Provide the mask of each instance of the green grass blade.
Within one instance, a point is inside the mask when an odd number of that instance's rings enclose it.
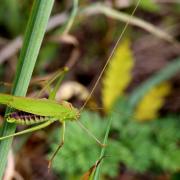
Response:
[[[129,98],[129,102],[131,107],[133,108],[147,92],[155,86],[159,84],[164,81],[168,80],[169,79],[173,76],[178,72],[180,72],[180,58],[177,58],[168,65],[163,69],[158,72],[150,78],[135,89]]]
[[[110,129],[111,125],[112,119],[109,119],[106,131],[105,136],[103,142],[103,144],[107,144],[107,141]],[[101,178],[99,178],[100,176],[100,171],[101,163],[100,163],[97,168],[94,175],[94,180],[97,180]],[[99,159],[102,159],[100,158],[104,157],[105,152],[105,148],[107,147],[102,147]]]
[[[49,17],[51,12],[54,1],[55,0],[46,0],[48,1],[40,0],[37,1],[35,0],[33,6],[30,18],[28,22],[27,29],[25,35],[24,41],[20,56],[18,63],[17,70],[15,78],[12,92],[14,95],[25,96],[27,91],[27,90],[32,74],[36,61],[39,51],[44,35]],[[12,138],[5,141],[1,141],[0,144],[0,179],[2,179],[3,173],[6,165],[7,157],[10,146],[12,142]],[[3,136],[14,133],[16,126],[5,122],[3,126],[1,136]]]

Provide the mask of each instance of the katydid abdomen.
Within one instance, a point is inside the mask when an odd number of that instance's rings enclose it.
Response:
[[[44,116],[36,115],[34,114],[21,111],[17,111],[10,113],[6,115],[6,120],[11,123],[14,123],[22,125],[31,125],[45,122],[46,121],[54,121],[59,120],[54,117],[48,116]]]
[[[68,119],[69,120],[74,120],[78,119],[79,115],[79,113],[78,109],[74,108],[70,103],[66,102],[59,103],[54,100],[43,99],[39,99],[19,97],[0,93],[0,103],[8,106],[15,109],[29,113],[35,114],[36,115],[50,117],[48,116],[54,117],[59,120],[64,121]]]

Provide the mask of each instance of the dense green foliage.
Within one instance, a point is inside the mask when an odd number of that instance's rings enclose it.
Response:
[[[180,133],[178,130],[180,127],[178,117],[172,116],[161,118],[151,122],[139,123],[135,120],[125,115],[127,113],[116,113],[118,109],[122,109],[122,106],[126,107],[121,98],[117,103],[114,108],[116,112],[112,113],[109,117],[101,118],[97,113],[91,112],[84,112],[81,116],[81,121],[98,137],[102,139],[105,131],[107,120],[112,117],[113,125],[111,132],[111,139],[108,140],[108,146],[105,153],[108,157],[104,159],[102,167],[102,175],[116,176],[118,174],[120,163],[126,165],[131,171],[144,172],[153,170],[158,172],[167,171],[172,173],[177,171],[180,165],[180,159],[179,155],[180,151],[177,144],[180,137]],[[66,135],[65,144],[61,151],[57,156],[53,165],[53,167],[57,172],[61,172],[67,176],[65,177],[75,177],[82,174],[87,171],[90,166],[98,159],[100,151],[100,147],[90,138],[86,134],[75,122],[68,124]],[[55,143],[51,147],[54,151],[60,138],[59,136],[59,132],[55,131],[54,135]]]
[[[132,115],[138,102],[149,90],[165,80],[169,79],[171,77],[177,72],[179,65],[179,59],[177,59],[147,80],[134,90],[132,94],[127,98],[121,96],[114,105],[111,112],[103,118],[94,112],[85,112],[81,114],[81,121],[98,137],[102,139],[107,127],[106,126],[108,120],[112,118],[112,126],[109,140],[105,155],[107,155],[102,166],[102,175],[114,176],[118,175],[120,164],[126,166],[129,170],[142,173],[151,171],[155,173],[166,172],[174,173],[180,168],[180,160],[178,143],[180,139],[180,132],[178,132],[180,125],[178,121],[179,117],[174,115],[158,118],[148,122],[141,123],[134,119]],[[69,123],[66,134],[66,139],[67,143],[65,145],[57,156],[53,168],[58,172],[63,172],[68,177],[75,177],[86,172],[99,157],[100,151],[100,147],[97,146],[93,140],[89,138],[83,130],[75,123]],[[57,144],[59,137],[59,133],[56,132],[53,138]],[[54,152],[56,147],[54,143],[51,147]]]

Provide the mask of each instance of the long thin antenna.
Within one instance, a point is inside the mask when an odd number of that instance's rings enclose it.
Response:
[[[129,24],[131,19],[135,13],[138,7],[141,0],[138,0],[138,1],[129,19],[125,25],[115,45],[108,58],[97,80],[98,81],[96,81],[94,86],[91,91],[86,100],[80,109],[80,113],[82,111],[87,104],[91,97],[94,92],[94,91],[96,88],[104,72],[112,57],[117,47],[125,32]]]

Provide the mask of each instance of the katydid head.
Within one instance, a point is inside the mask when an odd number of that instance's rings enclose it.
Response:
[[[78,109],[73,107],[74,118],[70,120],[78,120],[80,117],[80,113]]]
[[[73,121],[74,120],[78,120],[80,116],[80,113],[78,109],[74,107],[73,106],[72,104],[66,101],[62,101],[61,103],[64,107],[68,108],[68,114],[67,112],[64,118],[64,119],[68,120],[66,119],[71,120]]]

